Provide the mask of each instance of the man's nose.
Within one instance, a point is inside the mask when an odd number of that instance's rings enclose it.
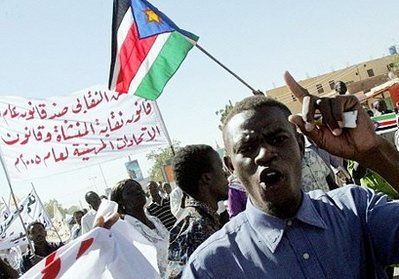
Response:
[[[270,163],[276,156],[275,152],[269,147],[267,146],[264,146],[260,147],[259,151],[255,159],[255,163],[258,165],[269,165]]]

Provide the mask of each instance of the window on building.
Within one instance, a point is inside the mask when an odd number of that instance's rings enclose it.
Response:
[[[374,76],[374,72],[373,69],[369,69],[368,68],[367,73],[369,77],[373,77]]]
[[[319,94],[324,93],[324,90],[322,84],[317,84],[316,87],[317,91]]]
[[[333,90],[334,90],[335,82],[334,80],[330,80],[329,83],[330,89]]]

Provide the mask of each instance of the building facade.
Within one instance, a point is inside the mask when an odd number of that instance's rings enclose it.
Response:
[[[303,80],[298,82],[312,94],[318,96],[323,97],[332,95],[336,81],[342,81],[346,83],[349,93],[354,94],[360,92],[367,93],[372,88],[387,81],[389,79],[388,72],[397,70],[396,66],[399,61],[399,55],[389,55],[384,57],[367,61],[350,66],[346,68]],[[301,104],[289,90],[287,86],[284,86],[266,91],[267,96],[277,100],[288,106],[293,113],[299,113],[301,110]]]

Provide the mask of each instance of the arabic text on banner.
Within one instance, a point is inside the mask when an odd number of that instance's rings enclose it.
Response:
[[[126,94],[119,95],[118,93],[104,90],[100,87],[95,87],[64,97],[50,98],[45,100],[16,97],[0,97],[0,147],[11,178],[15,180],[22,180],[46,176],[79,168],[85,165],[93,164],[119,157],[149,148],[157,147],[166,144],[167,142],[156,107],[156,103]]]

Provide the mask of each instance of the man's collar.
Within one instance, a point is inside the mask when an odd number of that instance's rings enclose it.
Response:
[[[256,207],[249,198],[247,202],[246,213],[249,223],[258,234],[264,239],[266,244],[272,253],[274,253],[283,236],[284,231],[288,226],[292,224],[292,226],[298,225],[296,221],[293,225],[292,219],[288,220],[282,219],[268,215]],[[327,227],[323,220],[315,209],[308,195],[303,193],[303,199],[296,215],[293,219],[296,219],[302,222],[325,230]]]
[[[216,219],[218,219],[217,210],[212,209],[210,206],[203,202],[196,200],[195,199],[190,197],[186,200],[185,207],[193,207],[198,209],[202,211],[207,214]]]
[[[159,203],[153,200],[152,200],[150,205],[153,204],[157,205],[158,206],[163,206],[164,197],[163,199],[162,196]]]
[[[300,207],[297,213],[295,218],[305,223],[319,228],[326,229],[327,229],[327,226],[319,214],[314,207],[310,197],[307,194],[303,193],[303,199]]]

